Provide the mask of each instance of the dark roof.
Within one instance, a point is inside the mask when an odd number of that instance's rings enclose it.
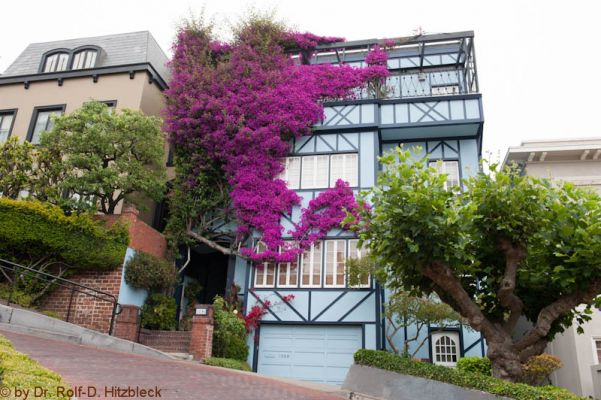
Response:
[[[169,81],[169,71],[167,67],[168,58],[151,34],[147,31],[135,32],[66,40],[30,44],[5,71],[1,76],[3,77],[38,74],[44,53],[56,49],[73,49],[83,46],[89,45],[101,47],[102,51],[95,68],[110,67],[143,63],[150,63],[164,81]]]

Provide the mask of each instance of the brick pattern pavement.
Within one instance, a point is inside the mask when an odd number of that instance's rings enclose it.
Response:
[[[59,373],[72,385],[94,385],[98,391],[96,399],[104,399],[104,387],[128,387],[153,388],[157,385],[161,390],[161,399],[220,400],[302,400],[338,400],[342,398],[333,394],[310,389],[250,374],[244,374],[207,366],[192,362],[163,360],[105,350],[49,339],[45,339],[17,333],[0,331],[5,336],[11,341],[18,351],[28,354],[46,367]],[[82,394],[79,399],[89,398]]]

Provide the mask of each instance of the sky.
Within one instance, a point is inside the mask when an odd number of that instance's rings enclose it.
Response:
[[[601,50],[599,44],[601,37],[601,2],[593,0],[556,1],[514,0],[495,1],[485,0],[423,0],[415,1],[361,0],[268,0],[251,2],[244,0],[208,0],[204,1],[176,0],[104,0],[100,2],[83,0],[62,0],[44,1],[20,0],[3,2],[0,29],[0,71],[4,71],[29,43],[144,30],[149,30],[168,53],[178,25],[184,18],[201,13],[213,18],[226,37],[228,24],[235,21],[251,7],[260,10],[274,10],[277,16],[299,31],[307,31],[326,36],[340,36],[350,40],[407,36],[420,27],[426,34],[471,30],[475,31],[476,57],[485,118],[484,133],[484,156],[493,160],[504,157],[507,147],[519,145],[524,139],[601,137],[599,123],[601,84]]]

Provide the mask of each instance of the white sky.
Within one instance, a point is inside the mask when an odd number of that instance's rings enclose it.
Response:
[[[250,2],[243,0],[209,0],[205,2],[186,0],[104,0],[100,1],[70,0],[37,1],[19,0],[3,2],[0,29],[0,72],[4,70],[29,43],[143,30],[149,30],[165,50],[169,50],[178,22],[192,11],[197,13],[205,6],[206,14],[221,20],[235,20],[250,4],[258,9],[276,9],[277,15],[299,30],[330,36],[342,36],[349,40],[406,36],[420,26],[428,33],[474,30],[477,60],[485,116],[484,153],[490,152],[493,159],[504,156],[507,147],[520,144],[523,139],[601,136],[598,124],[601,119],[601,103],[597,96],[601,95],[601,2],[590,0],[559,1],[509,0],[498,1],[434,0],[359,1],[355,0],[270,0]]]

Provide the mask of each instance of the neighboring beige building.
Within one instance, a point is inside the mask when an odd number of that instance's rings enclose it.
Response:
[[[521,146],[509,148],[504,163],[517,162],[528,175],[547,178],[557,181],[569,181],[579,186],[588,187],[601,193],[601,138],[583,139],[543,140],[523,142]],[[563,363],[563,367],[550,376],[553,384],[564,387],[581,396],[595,396],[595,391],[591,366],[601,364],[601,311],[594,309],[592,320],[584,325],[584,334],[580,335],[576,331],[576,326],[571,327],[549,344],[546,352],[559,356]]]
[[[164,105],[162,91],[167,88],[169,73],[167,67],[168,58],[149,32],[143,31],[130,33],[30,44],[0,77],[0,144],[13,135],[33,143],[38,143],[40,133],[52,127],[52,116],[71,112],[89,100],[98,100],[118,109],[127,108],[140,110],[148,115],[159,115]],[[162,224],[161,207],[151,206],[140,215],[144,220],[157,227]]]

